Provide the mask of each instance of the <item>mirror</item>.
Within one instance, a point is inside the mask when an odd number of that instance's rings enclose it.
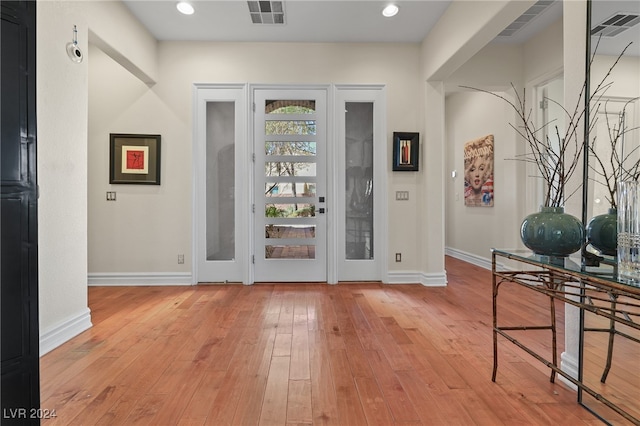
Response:
[[[587,26],[591,29],[590,41],[586,44],[591,46],[590,89],[593,93],[615,63],[610,75],[605,79],[609,85],[590,104],[589,142],[593,147],[585,180],[588,190],[583,205],[588,220],[608,212],[613,194],[603,175],[616,175],[611,164],[612,152],[622,157],[631,155],[627,161],[638,161],[640,141],[640,6],[639,1],[590,0]],[[585,311],[583,319],[585,332],[582,337],[582,368],[583,382],[609,400],[622,407],[637,419],[640,418],[640,330],[616,323],[617,333],[611,343],[607,332],[610,326],[608,319]],[[585,392],[581,392],[579,397],[582,404],[606,422],[615,425],[634,424],[632,420],[626,419]],[[616,301],[618,309],[637,313],[640,309],[638,302],[621,298]],[[615,252],[610,257],[595,249],[597,254],[610,261],[610,275],[615,263]],[[608,307],[612,302],[605,298],[594,303]],[[608,356],[612,362],[609,371],[605,374]],[[624,54],[614,63],[623,50]],[[599,160],[603,163],[599,170]]]

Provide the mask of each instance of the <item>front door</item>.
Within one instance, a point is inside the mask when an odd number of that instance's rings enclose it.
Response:
[[[0,214],[1,263],[0,268],[1,334],[1,393],[2,424],[39,424],[40,402],[39,375],[38,275],[38,264],[36,150],[36,3],[31,1],[17,2],[3,2],[0,9],[1,25],[1,81],[2,101],[0,105],[2,126],[0,144]]]
[[[326,164],[327,148],[327,91],[322,89],[288,89],[284,90],[264,89],[254,89],[254,206],[254,277],[256,282],[295,281],[327,281],[327,204]]]

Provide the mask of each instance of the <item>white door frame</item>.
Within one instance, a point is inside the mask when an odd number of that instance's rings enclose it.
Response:
[[[254,218],[250,211],[255,199],[251,186],[254,181],[254,169],[252,159],[254,135],[254,118],[250,111],[256,89],[281,90],[291,89],[314,90],[327,90],[327,204],[327,283],[334,284],[346,279],[341,277],[340,253],[345,254],[338,248],[341,243],[339,221],[344,213],[339,211],[339,197],[344,198],[344,181],[337,178],[340,165],[345,163],[344,150],[339,149],[341,136],[336,127],[336,114],[340,113],[336,98],[351,102],[370,98],[379,105],[374,110],[376,125],[375,133],[378,143],[374,152],[375,183],[374,196],[375,204],[374,211],[375,253],[378,275],[375,279],[386,282],[388,278],[388,264],[387,260],[388,246],[388,201],[387,192],[388,170],[387,164],[388,150],[386,130],[386,94],[384,85],[308,84],[289,85],[277,84],[217,84],[195,83],[193,91],[193,155],[192,244],[192,270],[193,284],[200,282],[198,257],[202,255],[197,236],[204,231],[199,216],[204,210],[201,199],[203,179],[206,169],[202,163],[206,129],[205,122],[200,110],[205,90],[239,90],[241,95],[233,100],[244,104],[244,112],[235,118],[243,123],[240,134],[236,134],[235,183],[236,205],[236,251],[240,269],[238,280],[245,284],[253,284],[255,280],[252,258],[255,239],[253,234]],[[222,100],[214,96],[211,100]]]
[[[248,237],[247,224],[249,220],[248,208],[250,201],[248,196],[249,182],[247,178],[250,168],[248,161],[238,161],[243,158],[249,159],[247,140],[248,97],[246,84],[217,84],[195,83],[193,87],[193,106],[192,183],[193,190],[192,201],[192,284],[200,282],[241,282],[245,284],[251,283],[249,275],[249,262],[247,242]],[[208,274],[206,278],[201,277],[204,273],[201,263],[206,255],[206,247],[203,242],[206,235],[206,107],[207,102],[219,102],[231,101],[235,102],[235,141],[234,145],[235,165],[235,255],[233,260],[223,261],[215,261],[215,275]]]
[[[335,203],[333,223],[337,224],[335,243],[330,252],[333,256],[335,282],[342,281],[376,280],[387,281],[388,273],[388,232],[388,203],[387,190],[388,150],[386,123],[386,93],[384,85],[344,85],[334,85],[335,132],[333,139],[336,147],[342,146],[346,139],[345,130],[345,103],[350,102],[370,102],[374,104],[373,117],[373,166],[374,170],[373,201],[374,220],[373,227],[373,259],[353,260],[346,260],[346,233],[344,216],[346,209],[345,189],[346,185],[346,157],[344,149],[336,149],[332,162],[336,168],[333,174],[335,186]]]
[[[328,131],[330,117],[327,112],[329,108],[329,86],[275,87],[252,86],[250,93],[253,106],[252,123],[253,134],[251,146],[255,148],[252,155],[253,159],[252,191],[253,199],[252,229],[253,245],[256,253],[252,253],[254,280],[263,281],[291,281],[300,282],[306,277],[311,281],[319,281],[323,282],[327,280],[327,241],[329,237],[327,215],[316,212],[315,218],[283,219],[289,223],[296,221],[308,221],[316,224],[316,234],[313,240],[316,250],[314,259],[265,259],[264,247],[268,241],[264,237],[264,204],[268,197],[264,197],[264,164],[265,158],[264,143],[257,143],[265,140],[262,120],[269,120],[271,116],[264,113],[264,102],[268,99],[311,99],[315,97],[318,101],[314,120],[317,120],[317,157],[306,157],[315,160],[317,185],[316,195],[301,202],[311,202],[315,204],[318,197],[324,197],[327,201],[316,205],[319,208],[332,209],[332,193],[327,187],[328,176],[327,167],[327,150],[331,135]],[[267,275],[258,277],[256,271],[261,271]],[[261,188],[256,187],[260,183]]]

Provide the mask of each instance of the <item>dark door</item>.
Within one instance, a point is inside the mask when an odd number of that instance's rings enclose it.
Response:
[[[36,141],[35,52],[36,48],[35,1],[12,2],[0,1],[1,55],[0,61],[1,75],[0,177],[1,181],[0,204],[1,263],[0,267],[1,285],[1,395],[2,411],[0,420],[1,424],[39,424],[39,345],[38,316]]]

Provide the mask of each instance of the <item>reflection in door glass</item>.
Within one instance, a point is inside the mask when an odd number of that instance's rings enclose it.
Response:
[[[206,109],[206,246],[207,260],[233,260],[235,255],[235,205],[234,198],[235,176],[234,145],[235,139],[235,103],[223,101],[207,102]]]
[[[277,162],[265,162],[265,176],[269,177],[280,176],[291,176],[314,177],[316,176],[316,164],[309,162],[292,162],[281,161]]]
[[[315,182],[310,182],[307,181],[303,182],[287,183],[265,182],[265,197],[314,197],[316,193],[316,186]]]
[[[268,116],[264,123],[265,153],[264,183],[265,187],[264,207],[265,211],[265,259],[315,259],[316,226],[315,222],[316,206],[312,201],[316,196],[317,127],[315,117],[315,101],[303,100],[266,100],[265,112]]]
[[[265,122],[265,135],[269,136],[274,135],[316,135],[316,124],[315,120],[270,120]]]
[[[315,217],[315,204],[284,203],[281,204],[267,204],[265,210],[265,217],[294,218]]]
[[[315,225],[285,225],[267,224],[265,227],[265,235],[267,239],[286,239],[315,238]]]
[[[265,245],[265,255],[266,259],[315,259],[315,245],[300,245],[296,246],[290,245]]]
[[[310,114],[315,113],[316,108],[316,104],[315,100],[266,100],[265,107],[265,114]]]
[[[289,142],[275,141],[267,141],[265,144],[265,153],[267,156],[274,155],[285,155],[308,156],[316,156],[316,142],[304,141],[293,141]]]
[[[345,203],[346,209],[346,259],[373,259],[373,126],[373,103],[346,102],[346,136],[345,147],[346,169]]]

